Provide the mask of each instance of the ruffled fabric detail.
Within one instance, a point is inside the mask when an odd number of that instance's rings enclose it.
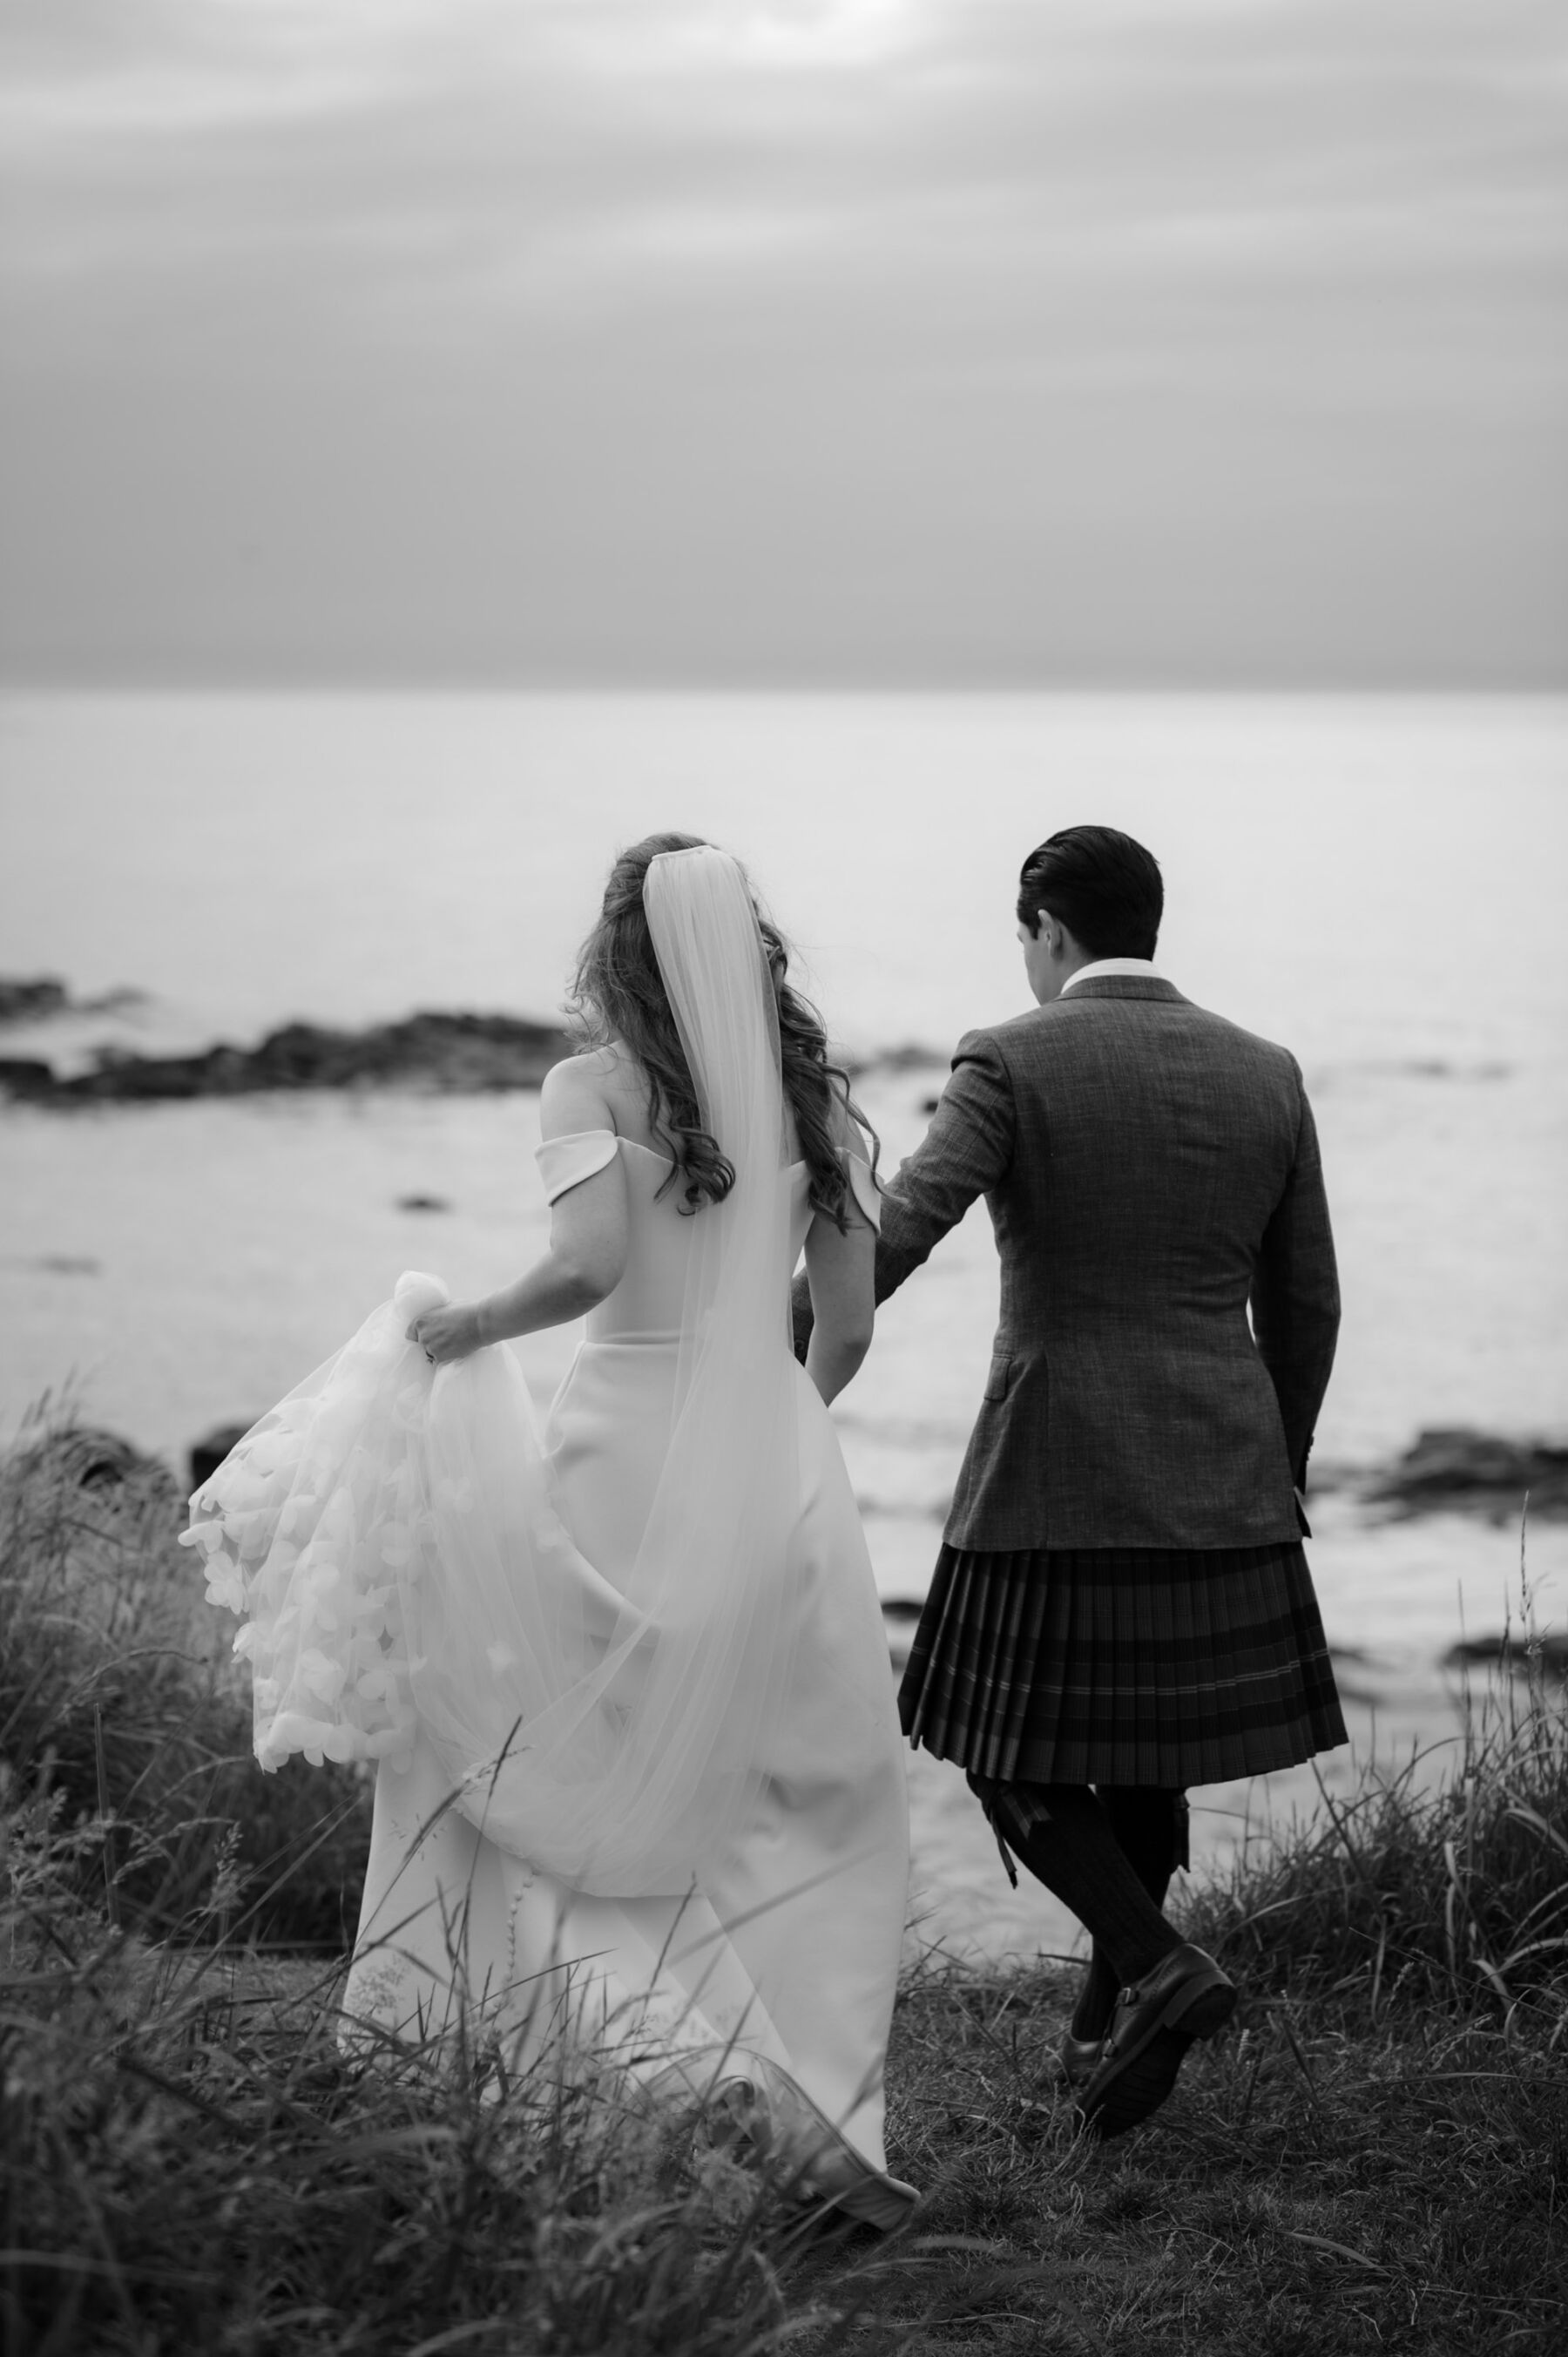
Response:
[[[613,1130],[598,1128],[544,1140],[534,1151],[548,1202],[553,1203],[560,1196],[608,1166],[614,1160],[620,1142]]]
[[[434,1369],[403,1333],[409,1320],[450,1297],[441,1280],[409,1273],[349,1343],[250,1429],[190,1501],[191,1522],[179,1542],[201,1554],[209,1599],[242,1620],[232,1651],[252,1663],[254,1753],[263,1769],[274,1771],[296,1752],[317,1766],[327,1760],[408,1760],[416,1731],[408,1636],[410,1595],[426,1565],[433,1535],[424,1434]]]

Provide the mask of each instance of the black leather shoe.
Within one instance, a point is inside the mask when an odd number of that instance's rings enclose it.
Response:
[[[1191,2042],[1214,2036],[1235,2010],[1240,1993],[1213,1958],[1191,1943],[1183,1943],[1117,1998],[1100,2065],[1080,2091],[1078,2103],[1084,2125],[1103,2138],[1118,2136],[1153,2113],[1168,2097]]]
[[[1069,2090],[1078,2093],[1089,2084],[1103,2058],[1104,2038],[1079,2039],[1069,2032],[1063,2035],[1058,2050],[1062,2081]]]

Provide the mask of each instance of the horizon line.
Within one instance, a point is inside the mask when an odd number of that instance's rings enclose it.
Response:
[[[0,665],[0,696],[52,695],[439,695],[638,696],[999,697],[1318,699],[1553,701],[1568,695],[1568,667],[1559,673],[1444,674],[1396,672],[1365,677],[1333,673],[1227,674],[1216,673],[1095,674],[928,673],[918,675],[883,673],[619,671],[508,672],[487,666],[405,670],[356,667],[249,669],[45,667],[13,670]]]

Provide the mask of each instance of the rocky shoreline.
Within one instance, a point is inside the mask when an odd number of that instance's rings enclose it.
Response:
[[[420,1010],[401,1020],[349,1030],[299,1020],[272,1031],[252,1048],[220,1042],[188,1054],[147,1054],[116,1044],[96,1046],[85,1069],[62,1072],[47,1055],[0,1056],[0,1094],[16,1102],[63,1110],[79,1104],[172,1102],[282,1091],[388,1087],[438,1093],[470,1094],[537,1088],[551,1066],[571,1052],[572,1039],[562,1026],[536,1017],[507,1014]],[[57,977],[0,977],[0,1028],[51,1027],[73,1018],[124,1015],[146,1005],[145,994],[126,988],[79,1001]],[[946,1061],[936,1050],[909,1042],[871,1056],[846,1060],[852,1075],[927,1070]]]
[[[559,1025],[508,1014],[423,1011],[396,1021],[351,1031],[302,1021],[282,1026],[248,1049],[222,1041],[194,1053],[147,1055],[116,1045],[97,1047],[86,1070],[62,1074],[49,1059],[37,1055],[0,1057],[0,1090],[16,1102],[62,1109],[85,1103],[170,1102],[284,1091],[394,1087],[435,1092],[473,1093],[537,1088],[550,1067],[570,1052],[570,1040]],[[121,1010],[137,1001],[138,994],[120,991],[96,1001],[74,1001],[59,981],[0,979],[0,1025],[32,1025]]]
[[[156,1103],[283,1091],[386,1087],[456,1094],[535,1089],[551,1065],[571,1051],[571,1039],[559,1024],[532,1016],[425,1010],[353,1031],[300,1019],[274,1030],[251,1048],[220,1041],[193,1052],[149,1054],[114,1040],[86,1043],[88,1061],[81,1067],[80,1045],[63,1070],[47,1053],[0,1054],[0,1098],[61,1110],[83,1103]],[[143,1023],[153,1003],[142,990],[125,986],[78,999],[59,976],[0,976],[0,1031],[48,1032],[110,1018]],[[841,1060],[853,1079],[921,1075],[929,1085],[947,1071],[949,1050],[909,1039],[869,1053],[843,1054]],[[1509,1068],[1500,1063],[1457,1065],[1437,1059],[1364,1066],[1366,1071],[1432,1080],[1501,1078]],[[934,1113],[939,1098],[926,1093],[919,1100],[922,1112]]]

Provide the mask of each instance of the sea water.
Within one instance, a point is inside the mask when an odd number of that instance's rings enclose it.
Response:
[[[1456,1634],[1495,1631],[1518,1591],[1519,1528],[1456,1516],[1380,1519],[1357,1501],[1356,1477],[1434,1424],[1559,1434],[1568,1423],[1568,963],[1555,948],[1568,838],[1568,705],[1552,703],[1226,698],[15,697],[0,707],[0,972],[59,974],[80,997],[134,985],[145,999],[117,1010],[0,1034],[0,1052],[79,1060],[106,1040],[150,1050],[251,1039],[289,1017],[360,1023],[425,1006],[553,1010],[616,845],[659,826],[708,834],[746,856],[838,1039],[868,1065],[860,1088],[891,1168],[918,1139],[956,1037],[1027,1005],[1011,904],[1022,856],[1058,825],[1095,819],[1133,831],[1162,858],[1169,904],[1159,964],[1189,996],[1291,1046],[1304,1063],[1322,1135],[1347,1307],[1339,1360],[1318,1435],[1314,1572],[1361,1740],[1430,1734],[1445,1711],[1439,1662]],[[439,1269],[459,1292],[491,1288],[526,1266],[546,1232],[532,1163],[537,1100],[374,1093],[0,1114],[0,1416],[70,1383],[90,1416],[176,1458],[212,1423],[251,1416],[329,1353],[409,1265]],[[882,1314],[872,1360],[835,1410],[885,1598],[919,1598],[983,1379],[997,1289],[989,1226],[980,1205]],[[922,1760],[914,1792],[936,1936],[983,1920],[984,1943],[1063,1942],[1069,1927],[1034,1894],[1000,1886],[960,1780]],[[1540,1612],[1561,1623],[1568,1593],[1563,1528],[1541,1524],[1529,1547]],[[542,1402],[571,1356],[561,1332],[515,1345]],[[1207,1793],[1201,1846],[1223,1849],[1250,1795]],[[1250,1798],[1265,1809],[1312,1797],[1304,1774]],[[909,1045],[925,1058],[879,1068],[878,1053]]]

